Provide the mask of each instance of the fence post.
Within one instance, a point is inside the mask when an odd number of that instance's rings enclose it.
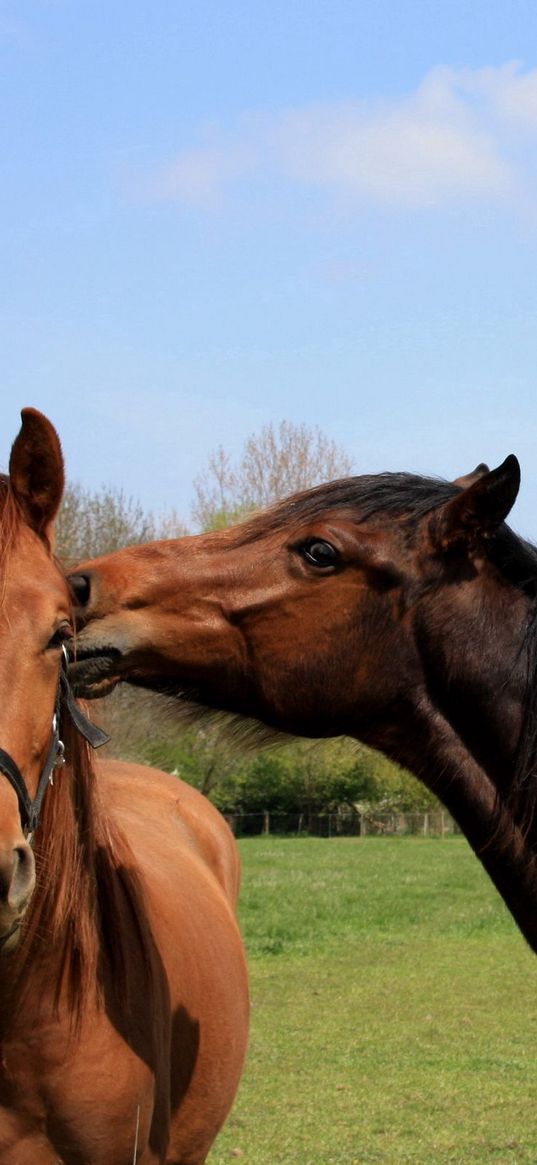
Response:
[[[265,810],[263,812],[263,835],[270,835],[270,815],[269,811]]]

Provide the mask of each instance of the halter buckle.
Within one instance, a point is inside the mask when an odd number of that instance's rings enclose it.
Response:
[[[56,769],[63,767],[66,763],[65,752],[65,746],[62,740],[58,737],[56,748],[56,755],[53,769],[51,771],[49,778],[49,782],[52,787],[54,784],[54,776]]]

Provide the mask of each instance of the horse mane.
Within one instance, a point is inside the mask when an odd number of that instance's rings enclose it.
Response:
[[[401,519],[410,532],[413,525],[460,493],[462,487],[444,480],[400,472],[340,479],[320,485],[277,503],[266,511],[254,514],[239,525],[228,531],[232,545],[246,545],[265,535],[324,518],[329,511],[336,510],[362,523],[386,513]],[[532,598],[537,599],[537,548],[520,537],[503,522],[494,537],[487,539],[486,548],[489,559],[512,584],[522,589]]]
[[[449,482],[401,472],[337,479],[296,494],[249,518],[229,532],[235,545],[245,545],[265,535],[324,517],[329,510],[345,511],[360,521],[366,521],[380,512],[388,512],[396,515],[411,514],[418,519],[460,492],[460,488]]]
[[[133,942],[142,952],[141,966],[150,992],[155,974],[153,941],[145,909],[143,890],[131,848],[116,822],[105,812],[88,747],[65,712],[61,717],[60,731],[65,747],[66,765],[54,773],[54,784],[46,790],[39,827],[35,834],[36,886],[25,917],[19,945],[10,957],[13,982],[17,985],[20,1002],[29,986],[37,950],[57,952],[60,971],[55,985],[56,1007],[65,988],[75,1022],[80,1018],[85,1000],[92,995],[102,1003],[109,992],[128,1007],[140,989],[139,973],[135,986],[132,965],[140,966],[140,960],[133,958]],[[0,576],[5,579],[5,567],[25,520],[5,474],[0,476]],[[4,598],[0,585],[0,606]],[[51,561],[56,562],[48,545]]]
[[[21,512],[10,485],[9,478],[5,475],[0,473],[0,606],[3,602],[6,573],[5,566],[9,558],[19,530],[24,521]]]
[[[86,999],[92,996],[102,1003],[108,991],[129,1007],[136,995],[133,974],[133,942],[141,950],[144,973],[150,980],[153,973],[153,942],[145,910],[143,890],[131,848],[119,827],[105,811],[88,746],[65,715],[61,722],[61,733],[66,749],[66,765],[54,773],[54,785],[47,789],[34,845],[36,864],[36,887],[25,918],[21,941],[13,957],[15,979],[22,997],[38,950],[57,952],[60,971],[56,983],[56,1006],[66,988],[73,1016],[79,1015]]]

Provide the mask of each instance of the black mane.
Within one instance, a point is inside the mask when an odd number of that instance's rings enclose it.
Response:
[[[247,544],[267,534],[288,529],[303,522],[319,520],[331,509],[346,512],[360,522],[365,522],[382,513],[408,518],[409,524],[418,521],[461,492],[461,487],[445,480],[398,472],[369,475],[334,480],[287,498],[267,510],[255,514],[234,530],[234,544]],[[509,581],[537,597],[537,549],[503,524],[487,545],[488,556]]]
[[[277,503],[269,509],[254,515],[236,529],[239,543],[246,544],[265,534],[289,527],[302,522],[318,520],[329,510],[347,511],[361,521],[365,521],[383,511],[396,515],[411,514],[418,519],[456,495],[460,488],[449,482],[405,473],[387,473],[379,475],[369,475],[334,480],[297,494]]]

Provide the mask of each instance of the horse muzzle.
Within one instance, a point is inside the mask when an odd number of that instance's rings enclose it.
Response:
[[[76,660],[71,661],[69,667],[69,677],[75,696],[89,699],[101,697],[111,692],[121,678],[118,667],[118,663],[122,655],[116,648],[90,649],[81,648],[77,650]]]
[[[0,853],[0,953],[11,950],[16,946],[20,935],[20,927],[34,890],[36,878],[34,854],[28,842],[22,842],[11,850]]]
[[[0,935],[0,957],[5,953],[9,953],[16,948],[20,940],[21,926],[23,915],[14,920],[8,930],[4,933]]]

